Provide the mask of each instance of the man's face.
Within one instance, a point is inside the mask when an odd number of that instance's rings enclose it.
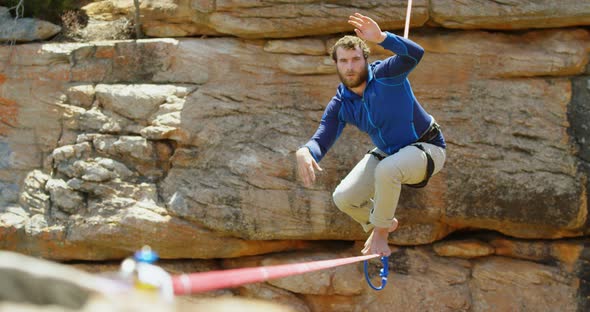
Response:
[[[337,71],[340,79],[343,84],[350,89],[358,87],[366,82],[368,75],[367,62],[364,57],[361,49],[357,46],[354,50],[350,49],[346,49],[342,47],[338,47],[336,51],[336,59]]]

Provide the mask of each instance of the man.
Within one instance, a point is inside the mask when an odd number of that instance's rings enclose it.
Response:
[[[383,32],[375,21],[356,12],[348,21],[355,29],[357,36],[345,36],[334,45],[331,52],[341,82],[335,95],[326,108],[318,129],[309,141],[296,152],[299,175],[305,186],[310,186],[315,180],[315,170],[322,170],[318,164],[339,136],[346,124],[352,124],[368,134],[376,148],[367,153],[364,157],[341,182],[333,193],[333,199],[338,208],[360,223],[366,232],[372,231],[361,253],[389,256],[391,251],[388,245],[388,234],[397,228],[398,223],[394,215],[398,202],[402,184],[418,187],[424,186],[430,177],[441,170],[446,159],[444,138],[433,117],[425,111],[414,96],[407,77],[420,61],[424,51],[418,44],[388,32]],[[368,64],[369,49],[363,40],[376,43],[396,54],[392,57]]]

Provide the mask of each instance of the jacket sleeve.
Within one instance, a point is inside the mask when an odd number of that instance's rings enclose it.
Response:
[[[340,135],[346,123],[340,120],[339,115],[341,105],[341,101],[337,95],[328,104],[325,110],[319,125],[315,133],[311,138],[304,146],[309,149],[313,158],[319,163]]]
[[[401,37],[389,32],[386,32],[387,37],[380,45],[384,48],[397,54],[384,60],[380,65],[382,72],[380,76],[391,77],[399,75],[408,74],[413,70],[420,61],[424,53],[424,49],[416,43],[408,39]]]

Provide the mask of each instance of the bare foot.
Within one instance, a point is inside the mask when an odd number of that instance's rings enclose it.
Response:
[[[399,224],[397,219],[395,218],[394,217],[392,225],[389,227],[388,232],[393,232],[397,229],[398,225]]]
[[[365,243],[365,246],[361,252],[366,255],[369,254],[378,254],[382,256],[389,256],[391,253],[387,240],[388,236],[387,228],[374,228],[372,233]]]

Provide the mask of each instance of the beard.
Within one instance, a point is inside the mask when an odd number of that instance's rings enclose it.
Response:
[[[338,71],[338,75],[340,79],[340,80],[346,87],[350,89],[358,87],[363,84],[367,80],[368,76],[368,71],[367,67],[363,67],[363,69],[359,72],[354,72],[348,71],[350,72],[342,73],[339,69]],[[352,73],[357,74],[354,76],[347,76],[347,74],[351,74]]]

